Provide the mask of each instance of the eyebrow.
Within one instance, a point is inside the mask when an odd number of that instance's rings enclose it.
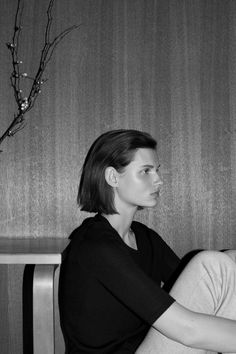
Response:
[[[146,164],[141,166],[146,168],[148,167],[149,168],[155,168],[155,166],[154,165]],[[162,164],[158,164],[156,169],[159,169],[161,165]]]

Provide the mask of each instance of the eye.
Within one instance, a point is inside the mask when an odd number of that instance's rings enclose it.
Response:
[[[160,169],[161,165],[159,164],[156,169],[156,173],[158,173]]]
[[[144,174],[149,174],[151,170],[150,168],[145,168],[143,171]]]
[[[140,174],[146,175],[150,173],[150,168],[145,168],[140,171],[142,173]]]

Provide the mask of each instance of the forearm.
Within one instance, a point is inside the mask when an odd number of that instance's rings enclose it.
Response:
[[[208,315],[197,313],[189,310],[175,302],[170,307],[153,325],[154,328],[161,332],[165,336],[186,346],[194,348],[219,352],[236,352],[236,321]]]
[[[189,346],[196,348],[215,351],[220,352],[229,352],[236,353],[236,321],[231,320],[220,317],[212,316],[201,314],[194,313],[193,334]]]

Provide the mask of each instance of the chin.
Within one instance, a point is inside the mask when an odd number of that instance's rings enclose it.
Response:
[[[151,201],[142,205],[140,205],[138,206],[138,210],[140,210],[146,208],[152,208],[156,206],[157,204],[157,200],[152,200],[154,201]]]

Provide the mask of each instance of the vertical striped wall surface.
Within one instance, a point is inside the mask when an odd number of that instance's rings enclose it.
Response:
[[[0,237],[66,237],[86,215],[77,210],[76,197],[79,174],[86,151],[97,136],[108,130],[118,128],[133,128],[149,132],[157,139],[162,177],[164,183],[158,205],[155,209],[142,211],[137,216],[138,220],[145,222],[159,232],[180,256],[194,248],[209,248],[218,249],[236,247],[235,233],[236,227],[236,1],[229,0],[56,0],[53,15],[52,36],[73,24],[81,24],[80,28],[69,35],[57,48],[45,74],[48,79],[34,107],[27,116],[27,124],[24,129],[1,145],[0,164]],[[21,353],[22,341],[21,336],[20,281],[22,269],[12,266],[1,266],[0,271],[1,318],[0,340],[3,353]],[[13,94],[9,81],[11,70],[10,55],[5,45],[12,37],[16,0],[1,0],[0,30],[0,134],[5,130],[16,112]],[[36,69],[43,43],[43,34],[46,18],[47,0],[25,0],[21,45],[19,49],[22,62],[22,71],[32,76]]]

